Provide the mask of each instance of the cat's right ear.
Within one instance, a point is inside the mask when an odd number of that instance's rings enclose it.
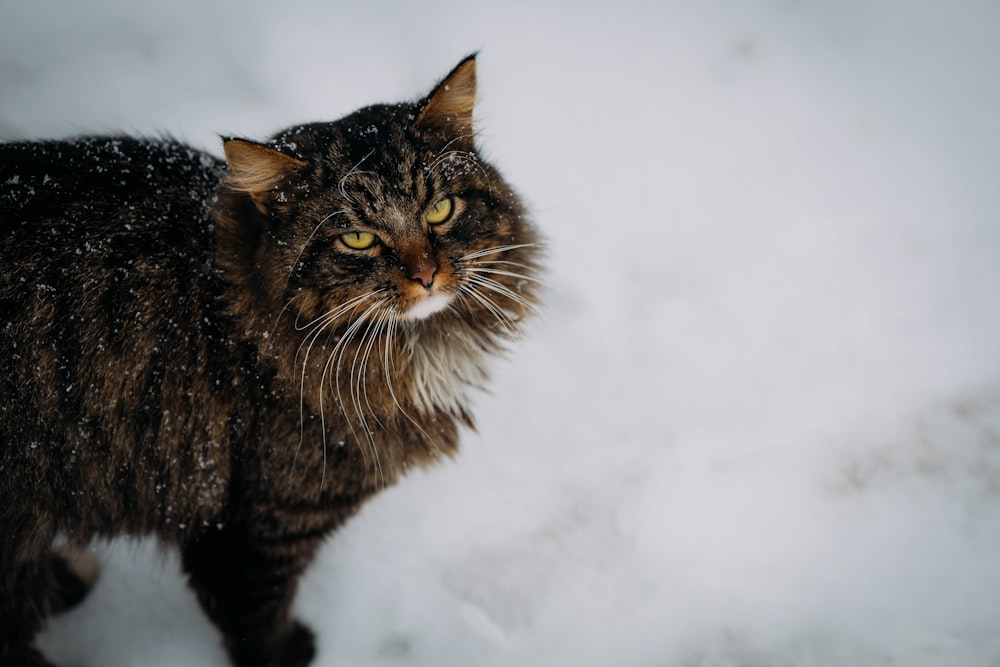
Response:
[[[477,83],[476,72],[476,54],[472,54],[460,62],[436,87],[423,102],[423,107],[414,125],[419,128],[431,128],[455,132],[461,137],[470,138],[473,133],[473,114],[476,98]]]
[[[242,139],[224,139],[224,150],[230,173],[226,179],[226,184],[234,190],[244,192],[250,196],[260,213],[266,213],[273,199],[275,190],[281,183],[304,167],[306,163],[265,145]]]

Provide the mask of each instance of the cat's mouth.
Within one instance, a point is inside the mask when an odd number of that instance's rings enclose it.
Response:
[[[403,315],[404,319],[415,321],[426,319],[448,308],[453,298],[452,294],[440,293],[435,293],[424,297],[412,305]]]

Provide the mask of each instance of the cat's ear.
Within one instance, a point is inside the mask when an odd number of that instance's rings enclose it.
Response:
[[[473,112],[476,95],[476,54],[472,54],[459,63],[431,93],[424,101],[422,110],[414,125],[418,127],[457,131],[462,136],[471,138],[473,130]]]
[[[224,150],[230,173],[226,180],[227,185],[233,189],[249,194],[259,211],[266,213],[272,200],[275,189],[285,180],[304,167],[306,163],[267,146],[246,140],[230,138],[224,140]]]

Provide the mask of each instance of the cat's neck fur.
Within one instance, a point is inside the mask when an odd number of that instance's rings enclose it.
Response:
[[[374,341],[364,335],[364,326],[349,333],[346,326],[313,336],[309,324],[315,312],[307,294],[299,294],[283,302],[285,296],[259,279],[261,263],[274,261],[251,235],[261,231],[247,221],[260,216],[238,193],[227,192],[223,186],[212,212],[216,224],[215,263],[227,284],[223,291],[225,306],[241,336],[258,347],[262,362],[272,367],[285,390],[300,398],[317,416],[336,406],[350,415],[385,425],[391,423],[400,411],[410,418],[448,415],[472,427],[469,390],[480,387],[487,381],[487,356],[498,351],[498,342],[479,329],[462,325],[458,331],[442,332],[434,320],[449,314],[435,314],[426,319],[413,321],[400,319],[389,328],[390,335]],[[388,391],[372,391],[375,386],[387,387]]]

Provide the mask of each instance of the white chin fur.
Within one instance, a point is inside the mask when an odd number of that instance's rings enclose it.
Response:
[[[447,308],[452,299],[452,295],[434,294],[423,299],[408,310],[404,315],[405,319],[414,321],[425,319]]]

